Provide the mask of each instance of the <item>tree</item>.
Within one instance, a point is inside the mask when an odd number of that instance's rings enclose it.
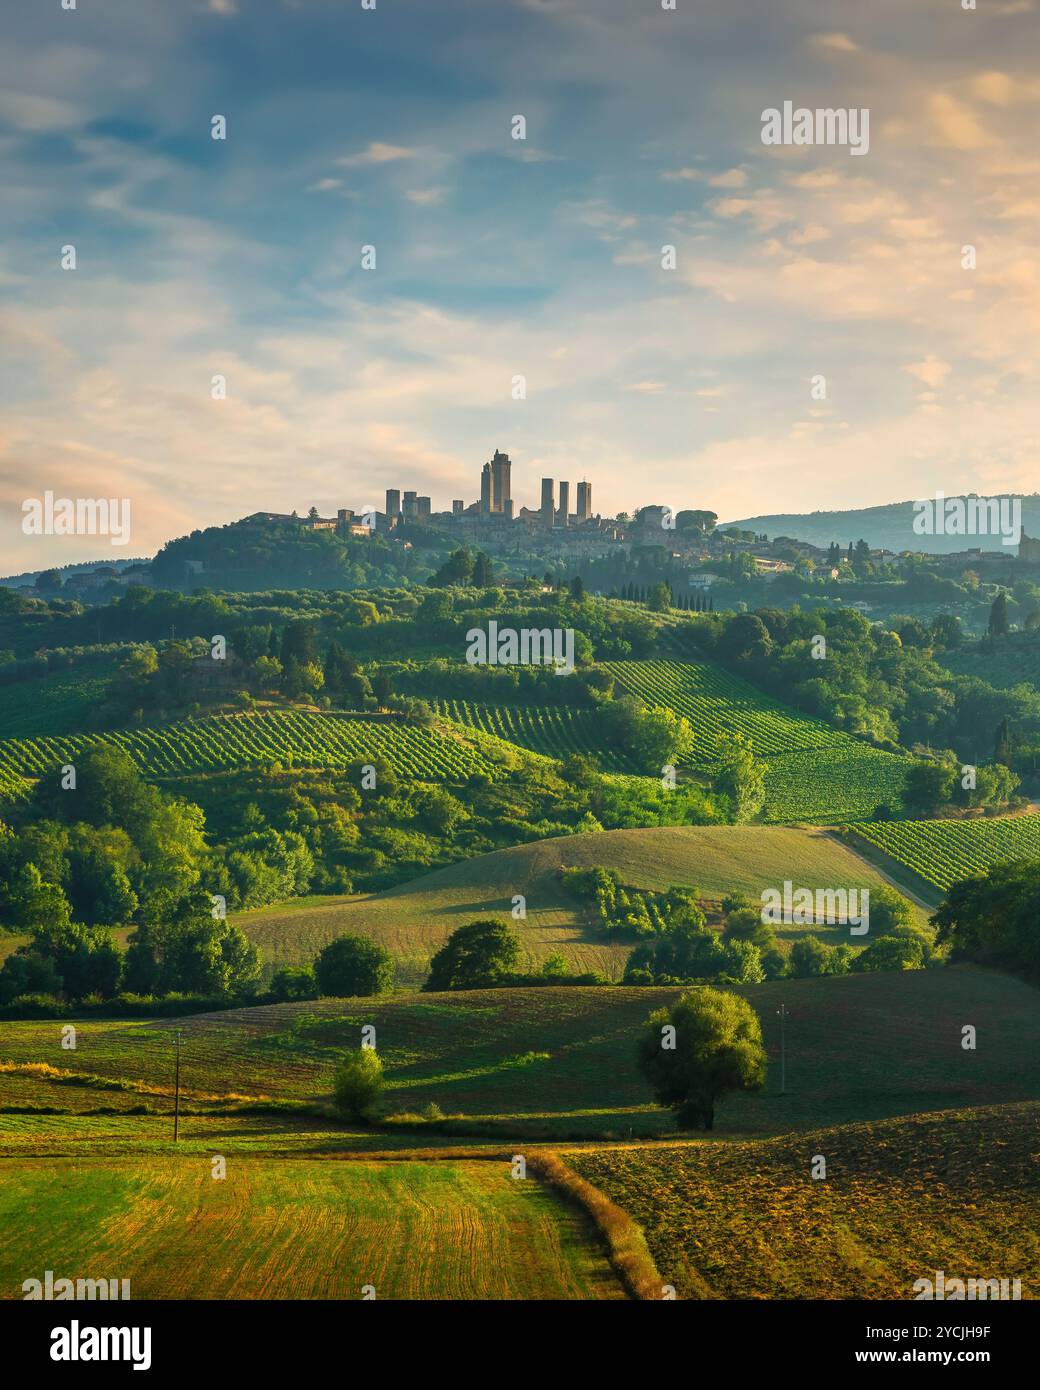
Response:
[[[968,878],[952,885],[938,911],[930,920],[938,927],[937,944],[950,944],[952,961],[967,960],[1015,971],[1033,980],[1040,979],[1040,933],[1036,930],[1040,917],[1040,862],[1020,861],[991,869],[987,875]]]
[[[1003,636],[1009,632],[1008,597],[1006,592],[1000,591],[993,600],[988,621],[987,629],[989,636]]]
[[[924,943],[913,933],[885,936],[872,943],[855,957],[851,967],[854,972],[907,970],[921,969],[924,963]]]
[[[59,569],[52,568],[41,572],[37,577],[35,584],[36,589],[42,593],[57,593],[62,587],[62,579]]]
[[[271,979],[270,992],[273,998],[281,1002],[295,1000],[309,1000],[318,998],[318,985],[313,968],[305,966],[287,966],[275,971]]]
[[[573,601],[580,603],[585,599],[585,585],[580,575],[576,575],[570,580],[569,590],[570,596]]]
[[[671,1007],[651,1013],[638,1045],[638,1067],[653,1089],[656,1102],[673,1110],[679,1127],[713,1129],[716,1104],[728,1093],[762,1089],[766,1074],[766,1059],[759,1020],[753,1009],[737,995],[709,988],[685,994]]]
[[[952,799],[957,779],[957,767],[951,763],[918,760],[909,768],[903,790],[903,800],[909,809],[925,813],[933,812]]]
[[[24,931],[50,926],[57,927],[68,926],[71,920],[70,906],[62,888],[54,883],[45,882],[36,864],[28,863],[19,870],[7,891],[7,913],[12,924]]]
[[[344,1054],[337,1066],[334,1079],[333,1096],[333,1106],[339,1117],[349,1122],[371,1121],[384,1085],[382,1063],[374,1048],[362,1048]]]
[[[493,919],[480,919],[453,931],[445,944],[433,957],[428,978],[423,987],[426,992],[492,987],[501,982],[503,978],[516,973],[521,960],[521,946],[519,934],[506,923]]]
[[[813,936],[804,936],[793,942],[789,956],[789,973],[796,978],[811,978],[847,974],[849,967],[849,953],[847,947],[833,947]]]
[[[728,797],[732,803],[734,823],[741,824],[751,820],[765,805],[765,766],[755,759],[750,740],[739,734],[734,734],[721,741],[721,753],[714,785],[716,791]]]
[[[647,608],[653,612],[666,612],[670,609],[672,596],[667,584],[663,582],[657,582],[650,587],[646,602]]]
[[[475,555],[471,582],[474,587],[484,589],[488,588],[493,582],[493,566],[490,558],[484,551],[480,551]]]
[[[326,944],[315,961],[314,972],[321,995],[340,997],[370,996],[386,992],[392,987],[396,969],[394,959],[385,948],[365,937],[343,935]]]
[[[870,918],[869,922],[871,935],[875,937],[887,936],[912,927],[914,922],[912,905],[908,900],[891,887],[881,884],[871,888],[869,903]]]

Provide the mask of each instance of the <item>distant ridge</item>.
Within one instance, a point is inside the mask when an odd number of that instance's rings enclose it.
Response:
[[[942,554],[973,549],[1016,555],[1018,546],[1003,546],[996,536],[918,535],[913,531],[914,507],[912,500],[867,508],[848,510],[815,511],[811,513],[762,515],[740,520],[719,522],[719,530],[731,526],[767,534],[771,538],[786,536],[826,548],[833,540],[843,547],[862,539],[875,549],[883,548],[898,553],[907,549]],[[1023,530],[1031,537],[1040,537],[1040,494],[994,493],[988,495],[1021,499]],[[950,493],[950,497],[979,495]]]

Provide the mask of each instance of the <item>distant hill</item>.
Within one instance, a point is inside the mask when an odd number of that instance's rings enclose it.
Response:
[[[918,535],[913,531],[914,505],[911,500],[874,507],[841,511],[818,511],[806,514],[783,514],[763,515],[719,524],[721,529],[731,526],[767,534],[771,538],[786,536],[822,547],[836,541],[843,548],[863,538],[874,549],[883,548],[898,553],[907,549],[939,554],[957,552],[979,547],[987,551],[1017,554],[1017,547],[1005,547],[994,536]],[[1022,528],[1031,537],[1040,536],[1040,494],[1027,495],[1011,494],[1022,502]]]
[[[235,919],[275,966],[308,963],[329,940],[342,933],[367,935],[383,944],[398,960],[398,983],[414,988],[425,978],[431,957],[454,928],[483,916],[508,917],[514,894],[525,896],[527,916],[518,924],[528,967],[536,970],[551,952],[561,952],[575,971],[600,971],[609,978],[619,978],[634,941],[599,939],[583,923],[581,905],[563,890],[556,873],[561,866],[614,868],[628,886],[662,892],[673,884],[697,888],[705,899],[716,900],[733,891],[757,896],[765,885],[781,885],[787,877],[807,887],[873,887],[893,880],[836,839],[821,830],[758,826],[680,826],[618,830],[547,839],[465,860],[373,895],[290,902],[236,914]],[[819,927],[813,934],[835,941],[846,939],[841,927]],[[782,927],[778,934],[787,938],[805,934],[802,927]],[[925,914],[917,909],[914,915],[923,926]]]

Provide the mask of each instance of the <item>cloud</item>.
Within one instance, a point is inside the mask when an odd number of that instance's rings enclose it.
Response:
[[[712,187],[723,188],[743,188],[747,182],[747,172],[741,168],[734,168],[710,178],[709,183]]]
[[[413,203],[422,206],[436,206],[442,202],[446,193],[446,189],[439,187],[422,189],[408,190],[404,196]]]
[[[950,364],[933,357],[929,357],[923,361],[904,365],[904,370],[921,381],[926,385],[936,390],[941,388],[952,369]]]
[[[983,148],[991,142],[973,111],[950,94],[936,92],[930,97],[927,108],[934,142],[952,149],[965,151]]]
[[[817,47],[835,52],[852,53],[860,51],[858,46],[847,34],[841,33],[813,34],[810,41]]]
[[[360,167],[378,165],[415,157],[416,150],[379,141],[373,141],[362,151],[350,156],[341,157],[336,163],[344,167]]]

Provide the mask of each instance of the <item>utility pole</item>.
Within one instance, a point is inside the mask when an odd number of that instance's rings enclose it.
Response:
[[[180,1058],[181,1038],[181,1030],[177,1029],[175,1034],[176,1044],[175,1086],[174,1139],[175,1144],[178,1139],[179,1115]]]
[[[780,1019],[781,1035],[781,1082],[780,1095],[786,1094],[786,1060],[785,1037],[785,1024],[786,1018],[790,1015],[785,1006],[782,1002],[776,1013]]]

